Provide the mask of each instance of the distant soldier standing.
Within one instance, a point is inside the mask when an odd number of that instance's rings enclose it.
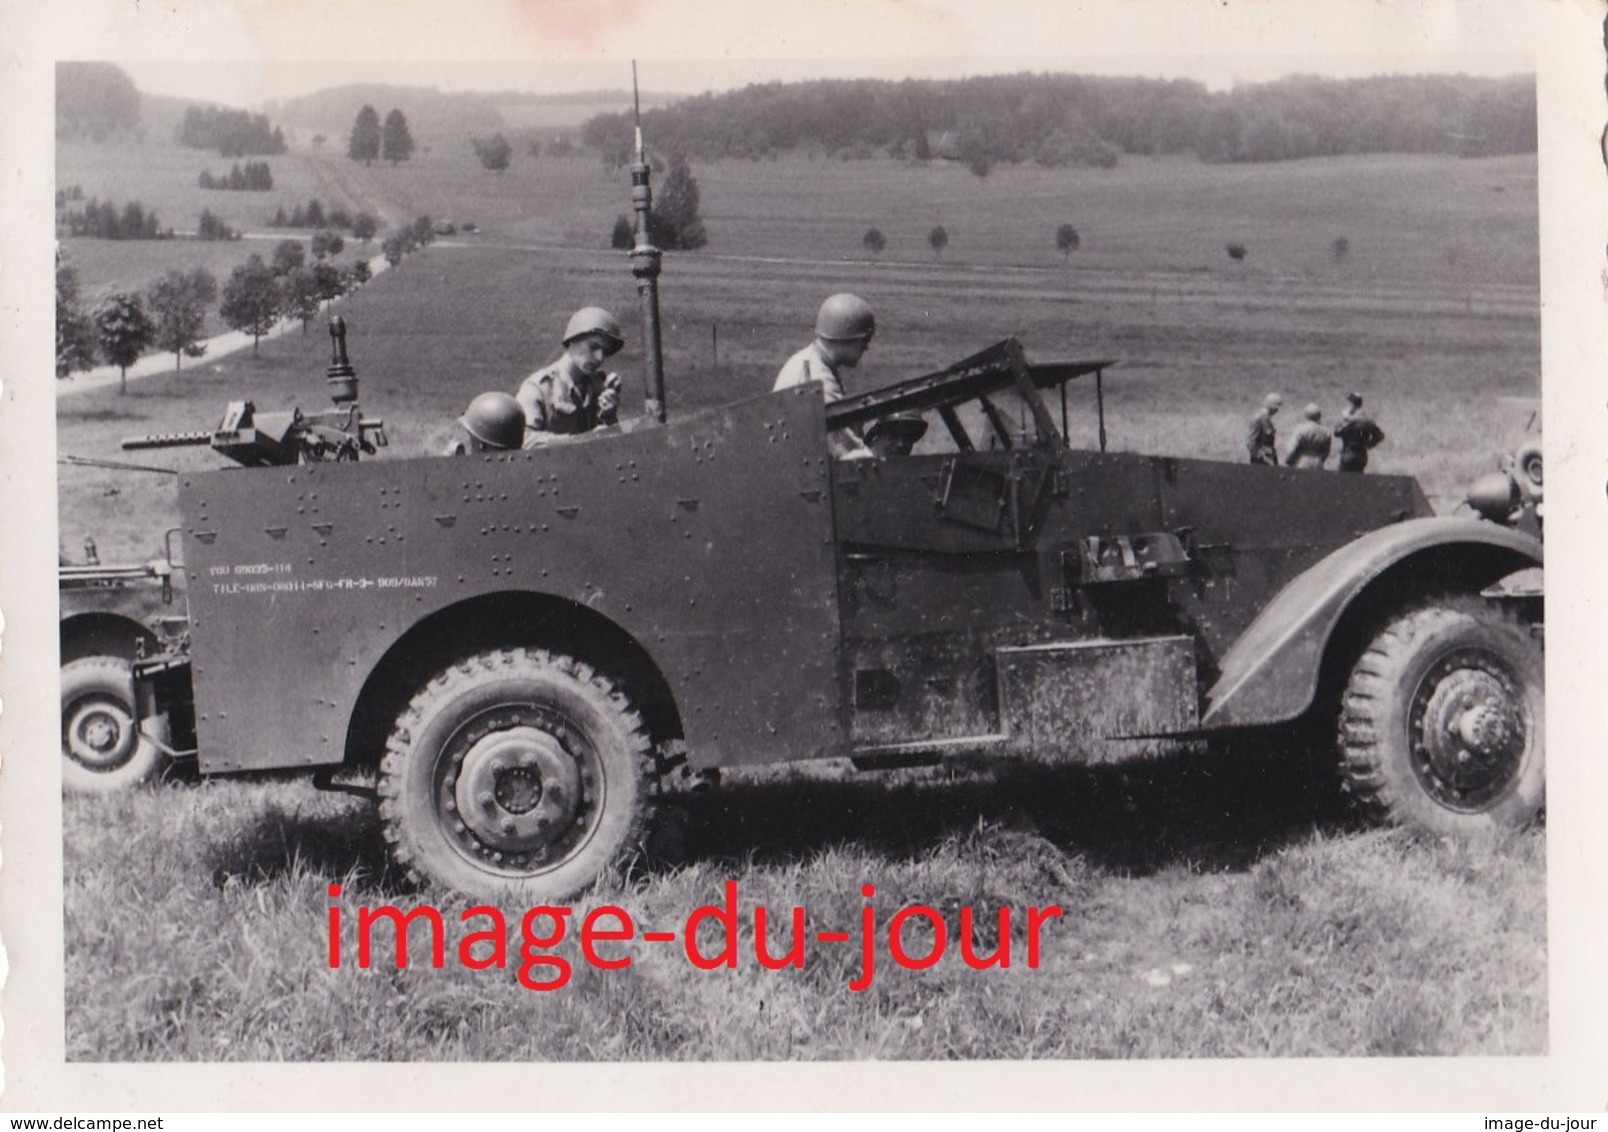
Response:
[[[815,382],[820,385],[824,400],[830,404],[846,397],[839,370],[855,367],[868,348],[875,331],[874,312],[866,301],[851,293],[838,293],[828,297],[819,308],[813,342],[789,358],[781,368],[773,385],[774,391]],[[833,456],[839,459],[857,459],[874,458],[874,454],[856,430],[842,429],[830,433],[829,446]]]
[[[1348,406],[1334,431],[1334,436],[1340,441],[1341,449],[1338,466],[1340,471],[1362,473],[1367,465],[1370,451],[1385,439],[1383,431],[1363,409],[1363,397],[1354,391],[1347,394]]]
[[[1321,409],[1314,402],[1306,406],[1303,412],[1304,422],[1296,429],[1285,462],[1288,467],[1323,469],[1331,451],[1332,439],[1330,431],[1321,424]]]
[[[1282,397],[1277,393],[1269,393],[1264,399],[1262,408],[1250,421],[1247,439],[1247,447],[1250,464],[1276,466],[1279,464],[1276,445],[1276,431],[1273,419],[1282,406]]]
[[[567,323],[563,339],[564,353],[555,362],[524,379],[516,399],[526,418],[526,447],[544,442],[550,435],[574,435],[617,424],[621,382],[619,374],[603,371],[603,362],[623,347],[619,324],[612,314],[600,307],[586,307],[576,312]]]

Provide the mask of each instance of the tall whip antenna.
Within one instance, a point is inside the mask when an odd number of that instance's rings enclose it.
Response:
[[[636,65],[633,59],[632,70],[634,116],[634,161],[632,167],[632,201],[635,214],[635,244],[630,254],[640,300],[647,368],[645,373],[644,414],[661,424],[666,420],[661,326],[657,282],[661,267],[661,251],[653,244],[651,229],[652,193],[650,183],[650,168],[644,149]]]

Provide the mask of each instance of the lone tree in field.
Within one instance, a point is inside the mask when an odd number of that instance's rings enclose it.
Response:
[[[143,297],[137,293],[119,292],[108,297],[96,310],[93,319],[102,355],[120,369],[120,394],[126,394],[126,371],[156,339],[156,326],[146,311]]]
[[[1336,264],[1343,262],[1349,256],[1350,248],[1349,239],[1345,236],[1340,236],[1333,241],[1331,248],[1333,259]]]
[[[707,245],[707,235],[700,214],[699,188],[684,155],[678,154],[672,157],[667,176],[653,211],[653,230],[656,240],[662,248],[676,250],[693,250]]]
[[[635,243],[635,236],[632,224],[628,217],[623,214],[618,214],[611,232],[610,245],[613,249],[624,250],[631,250]]]
[[[284,317],[298,319],[302,324],[305,337],[310,320],[318,314],[321,300],[318,291],[318,284],[311,271],[304,267],[297,267],[282,280],[280,287],[280,311]]]
[[[76,270],[62,260],[58,253],[56,264],[56,371],[58,377],[64,377],[77,370],[87,370],[93,365],[97,347],[95,326],[90,316],[80,304],[79,284]]]
[[[403,258],[411,250],[411,230],[404,230],[404,232],[395,233],[387,237],[382,243],[382,253],[390,266],[394,268],[400,265]]]
[[[325,261],[318,261],[312,266],[311,273],[317,297],[322,301],[331,302],[347,292],[349,285],[349,280],[345,272],[335,264]]]
[[[945,228],[940,225],[933,227],[928,236],[928,242],[934,252],[935,257],[940,257],[949,242],[949,237]]]
[[[1240,243],[1229,243],[1226,247],[1226,251],[1230,258],[1236,261],[1243,261],[1248,255],[1248,248],[1244,245]]]
[[[371,105],[364,105],[357,115],[349,139],[348,155],[350,159],[362,161],[366,164],[370,164],[381,155],[381,124],[377,113]]]
[[[471,137],[471,143],[477,157],[482,165],[487,171],[498,173],[506,171],[510,164],[513,148],[503,135],[499,133],[487,138]]]
[[[366,212],[359,212],[351,224],[351,233],[354,238],[362,240],[366,245],[378,233],[378,221],[374,216]]]
[[[223,287],[220,315],[231,328],[252,335],[254,356],[261,336],[271,330],[280,316],[282,305],[279,283],[273,270],[256,254],[252,254],[246,263],[233,271]]]
[[[873,227],[866,231],[862,239],[862,244],[874,257],[879,256],[886,246],[886,238],[879,228]]]
[[[1057,229],[1056,238],[1056,247],[1068,260],[1071,253],[1079,248],[1081,243],[1079,234],[1073,225],[1067,223],[1062,225]]]
[[[271,267],[272,273],[277,277],[287,276],[304,265],[306,256],[303,244],[295,240],[284,240],[275,246]]]
[[[175,370],[181,368],[183,354],[198,356],[205,350],[200,341],[208,309],[219,295],[215,277],[203,267],[189,272],[173,269],[151,286],[148,295],[151,312],[155,320],[157,344],[175,356]]]
[[[382,129],[381,156],[394,166],[410,159],[416,147],[406,120],[400,109],[392,109],[387,116]]]

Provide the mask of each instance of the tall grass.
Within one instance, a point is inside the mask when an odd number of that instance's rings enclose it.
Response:
[[[743,926],[738,969],[693,970],[676,944],[606,945],[635,959],[628,971],[588,970],[572,938],[555,950],[575,966],[563,989],[535,993],[517,983],[519,929],[511,927],[508,970],[466,971],[453,960],[461,902],[439,893],[403,891],[381,858],[372,808],[350,798],[317,795],[306,783],[218,781],[105,800],[70,798],[67,811],[68,1056],[74,1060],[1068,1058],[1528,1054],[1546,1050],[1543,836],[1537,831],[1462,846],[1352,829],[1274,757],[1250,766],[1176,760],[1131,768],[982,775],[908,774],[891,782],[752,774],[688,802],[692,838],[684,854],[602,882],[574,906],[621,905],[643,929],[676,930],[696,906],[721,903],[724,881],[738,880]],[[764,971],[752,960],[752,909],[763,902],[783,924],[794,905],[807,908],[810,930],[858,930],[867,882],[882,932],[898,907],[925,903],[943,915],[952,944],[945,959],[927,972],[896,969],[883,943],[869,990],[848,989],[863,974],[858,944],[814,947],[804,970]],[[448,922],[448,965],[430,969],[425,933],[414,929],[408,970],[397,970],[387,928],[377,930],[374,966],[356,967],[353,926],[357,905],[441,903]],[[1012,967],[973,971],[954,954],[961,906],[977,910],[979,954],[997,947],[997,910],[1012,909]],[[1025,909],[1054,905],[1066,910],[1044,930],[1041,966],[1026,968]],[[328,967],[330,882],[343,885],[344,963]],[[931,941],[912,932],[912,953]]]

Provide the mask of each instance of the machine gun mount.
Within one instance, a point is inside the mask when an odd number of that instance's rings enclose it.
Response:
[[[251,400],[230,402],[216,430],[128,438],[120,445],[125,451],[208,445],[231,460],[248,467],[273,466],[356,460],[363,454],[373,455],[387,443],[382,420],[365,418],[357,402],[358,379],[346,352],[344,318],[331,318],[332,360],[326,375],[334,408],[309,414],[294,408],[288,411],[259,412]]]

